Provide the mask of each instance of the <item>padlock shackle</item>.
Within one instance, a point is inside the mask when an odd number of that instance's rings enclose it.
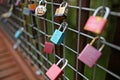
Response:
[[[92,41],[91,40],[90,45],[93,45],[94,42],[100,38],[100,40],[105,41],[107,41],[103,38],[105,37],[100,37],[96,36],[98,37],[94,37]],[[101,50],[103,49],[105,45],[103,43],[99,49],[99,51],[103,51]]]
[[[103,18],[106,19],[107,19],[108,16],[110,12],[110,10],[107,6],[106,8],[105,6],[105,13]],[[96,16],[99,11],[103,9],[104,9],[104,7],[102,6],[101,6],[97,8],[94,13],[93,16]]]
[[[67,65],[68,64],[68,60],[64,58],[61,58],[57,63],[56,65],[58,66],[62,61],[64,64],[61,68],[62,71]]]
[[[14,4],[12,4],[8,12],[12,12],[14,6],[12,5]]]
[[[63,26],[63,31],[61,32],[65,32],[66,28],[67,30],[68,23],[66,22],[62,22],[58,30],[60,30]]]
[[[18,30],[23,31],[25,29],[22,27]]]
[[[60,5],[60,7],[67,7],[68,5],[69,4],[65,1],[63,1]]]
[[[44,6],[46,7],[47,4],[45,3],[48,1],[44,0],[40,0],[39,3],[40,6],[43,1],[45,4]]]

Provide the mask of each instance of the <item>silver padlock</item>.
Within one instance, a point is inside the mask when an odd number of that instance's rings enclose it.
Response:
[[[16,50],[21,43],[20,39],[19,41],[18,39],[17,42],[13,45],[13,49],[15,49]]]
[[[46,5],[46,0],[40,0],[39,3],[40,4],[36,7],[35,11],[35,15],[42,16],[46,13],[47,9],[46,8],[47,3]],[[44,3],[44,5],[41,4]]]

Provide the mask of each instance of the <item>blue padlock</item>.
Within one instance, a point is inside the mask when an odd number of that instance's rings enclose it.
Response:
[[[64,38],[64,33],[67,28],[68,24],[65,22],[64,22],[60,25],[59,29],[56,29],[52,36],[50,40],[57,45],[60,45],[62,42]],[[60,30],[63,26],[63,31],[60,31]]]
[[[24,29],[25,28],[20,28],[20,29],[16,31],[14,37],[17,39],[20,37]]]

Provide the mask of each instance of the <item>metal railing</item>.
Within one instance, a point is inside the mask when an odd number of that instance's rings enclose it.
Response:
[[[30,59],[32,64],[37,67],[37,69],[41,71],[41,72],[47,80],[48,79],[45,73],[50,67],[53,63],[56,63],[57,58],[58,60],[62,58],[63,57],[64,58],[68,59],[68,62],[67,67],[64,71],[63,77],[60,79],[67,80],[80,80],[77,78],[81,77],[85,80],[91,80],[86,73],[87,72],[81,72],[78,70],[80,65],[79,66],[79,61],[76,59],[80,52],[80,48],[81,46],[79,45],[81,41],[80,42],[81,36],[91,40],[95,37],[87,33],[82,32],[80,29],[81,25],[80,27],[81,16],[79,15],[78,24],[78,29],[74,29],[74,28],[68,26],[66,33],[66,35],[69,30],[70,34],[76,34],[74,35],[78,37],[74,37],[76,41],[77,44],[74,49],[72,45],[72,48],[66,41],[70,41],[65,39],[67,39],[66,37],[61,45],[62,47],[62,51],[57,51],[58,52],[63,53],[60,55],[64,55],[61,57],[56,52],[56,48],[59,46],[53,48],[55,48],[55,49],[52,55],[50,55],[43,53],[44,43],[44,41],[47,41],[47,37],[52,34],[47,34],[53,32],[54,32],[55,27],[54,27],[55,25],[60,26],[60,23],[59,23],[54,20],[54,16],[53,14],[54,12],[53,7],[61,4],[57,3],[53,3],[55,2],[52,0],[47,2],[51,9],[51,18],[48,18],[48,15],[46,14],[47,17],[40,17],[33,14],[32,14],[29,16],[24,16],[22,13],[23,9],[20,7],[15,7],[14,11],[12,15],[8,20],[8,21],[3,28],[14,43],[16,41],[14,37],[15,32],[21,27],[23,27],[25,28],[23,32],[24,33],[20,38],[20,39],[22,42],[20,45],[21,48],[25,53],[26,58]],[[92,72],[92,80],[98,80],[96,79],[95,79],[97,75],[97,68],[100,69],[101,73],[109,74],[119,80],[120,80],[120,76],[118,74],[111,71],[105,67],[100,64],[97,63],[94,67],[93,71]],[[81,10],[92,12],[96,10],[91,8],[86,7],[82,7],[80,2],[79,6],[68,5],[69,8],[72,9],[78,10],[81,15]],[[120,46],[119,46],[107,41],[99,41],[99,43],[103,43],[104,44],[108,47],[120,52]],[[120,17],[119,12],[115,12],[111,11],[110,14],[111,15],[116,17]],[[2,13],[8,10],[4,7],[0,6],[0,13]],[[36,20],[37,27],[33,27],[32,19],[34,17]],[[33,39],[34,35],[32,31],[32,30],[37,32],[37,34],[39,38],[35,39]],[[106,77],[102,78],[99,80],[104,80],[105,78]],[[53,26],[46,26],[46,23],[47,25],[49,24]],[[83,69],[87,69],[91,70],[91,68],[85,68]],[[24,24],[27,20],[26,27]],[[36,48],[36,43],[38,46],[38,48]],[[51,30],[48,31],[49,27]],[[68,76],[71,74],[72,74],[72,76]],[[77,25],[73,25],[73,26],[77,26]],[[107,65],[108,63],[104,64]],[[70,24],[69,21],[68,24]],[[43,29],[40,28],[42,27]],[[102,6],[104,6],[103,4]],[[26,28],[27,26],[27,30]],[[70,43],[72,44],[72,42]],[[69,53],[70,51],[70,55]],[[104,3],[104,0],[103,1]],[[67,38],[67,35],[66,36]],[[70,72],[71,71],[73,72]]]

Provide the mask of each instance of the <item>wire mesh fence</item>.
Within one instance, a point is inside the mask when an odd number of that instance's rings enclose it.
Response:
[[[63,58],[68,59],[68,63],[66,67],[63,71],[64,71],[64,73],[60,79],[63,80],[114,80],[120,80],[119,71],[119,67],[115,67],[120,65],[118,64],[120,60],[118,59],[117,58],[118,63],[114,63],[112,64],[118,71],[117,73],[109,69],[111,65],[110,65],[110,61],[114,61],[111,57],[113,53],[112,54],[112,50],[114,50],[118,56],[117,57],[119,58],[120,48],[119,44],[116,44],[108,39],[112,39],[107,37],[113,37],[111,36],[114,34],[115,36],[115,31],[109,31],[107,34],[107,29],[106,30],[102,35],[98,35],[85,31],[83,28],[86,22],[89,17],[96,9],[97,8],[91,8],[90,1],[92,5],[96,3],[95,2],[87,0],[86,1],[82,0],[75,0],[77,1],[68,0],[68,13],[67,17],[55,17],[54,15],[56,8],[58,8],[61,2],[64,2],[61,0],[47,0],[46,5],[47,3],[47,11],[45,15],[46,16],[39,17],[41,16],[37,16],[33,13],[32,13],[28,16],[24,15],[23,12],[23,8],[28,6],[27,5],[32,1],[34,1],[37,5],[39,1],[30,0],[21,0],[21,5],[19,6],[14,6],[14,8],[12,16],[1,21],[5,26],[1,28],[3,28],[14,43],[17,41],[14,37],[15,32],[20,28],[23,27],[24,29],[23,33],[19,40],[21,41],[21,42],[20,46],[21,50],[25,52],[24,54],[27,58],[31,60],[31,64],[33,64],[39,70],[36,72],[41,72],[44,76],[46,80],[49,78],[45,74],[53,64],[59,62],[57,61]],[[96,64],[91,68],[88,67],[78,60],[78,57],[80,53],[83,49],[95,36],[99,36],[99,37],[103,36],[106,40],[106,41],[97,40],[96,47],[99,48],[100,44],[104,44],[106,48],[102,50],[102,55]],[[52,35],[55,30],[58,29],[62,22],[67,22],[68,24],[67,28],[65,32],[65,37],[63,41],[59,46],[57,45],[54,46],[54,50],[52,54],[46,54],[43,50],[45,46],[45,42],[50,42],[50,40],[49,36]],[[119,12],[112,11],[111,10],[109,16],[111,17],[107,20],[110,21],[115,17],[115,18],[119,18],[120,17]],[[0,8],[0,14],[7,11],[9,9],[10,5],[1,5]],[[103,1],[99,1],[100,5],[98,6],[102,6],[104,7],[107,5],[104,3],[108,2],[105,0],[101,0]],[[10,0],[13,5],[17,0]],[[5,4],[8,4],[7,0]],[[4,20],[7,20],[7,22],[4,22]],[[103,14],[101,11],[101,15]],[[107,27],[109,26],[111,25],[107,25]],[[110,34],[107,36],[109,32]]]

